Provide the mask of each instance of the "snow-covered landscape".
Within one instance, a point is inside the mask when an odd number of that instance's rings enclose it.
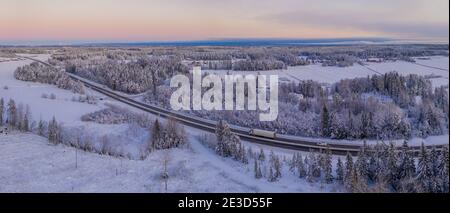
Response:
[[[344,162],[346,167],[349,159],[357,165],[369,166],[368,155],[365,163],[361,165],[361,157],[332,155],[326,151],[322,153],[312,153],[274,147],[237,139],[237,145],[232,133],[228,133],[227,125],[216,130],[226,135],[231,134],[230,144],[221,145],[221,137],[192,127],[179,124],[175,132],[170,133],[170,120],[142,111],[86,87],[80,93],[63,88],[60,83],[56,85],[19,80],[15,74],[17,68],[36,62],[30,59],[56,64],[53,55],[48,50],[46,54],[30,54],[18,53],[15,57],[1,58],[0,67],[0,96],[3,100],[3,126],[0,135],[0,192],[7,192],[348,192],[385,192],[393,190],[384,183],[375,183],[376,178],[366,174],[372,180],[365,184],[360,177],[351,181],[340,163]],[[431,77],[432,88],[446,86],[448,111],[448,56],[431,56],[425,60],[417,59],[416,63],[403,61],[371,62],[345,67],[323,66],[316,64],[289,67],[279,70],[258,71],[258,73],[279,75],[282,82],[302,84],[304,80],[312,80],[330,87],[344,79],[365,78],[371,75],[384,75],[394,70],[403,76],[414,74]],[[327,144],[368,146],[386,153],[390,153],[389,143],[401,147],[406,139],[409,146],[444,146],[448,150],[448,128],[444,133],[411,138],[380,140],[371,138],[363,139],[337,139],[316,137],[303,139]],[[7,121],[11,109],[10,100],[14,100],[20,123],[17,128]],[[161,136],[161,145],[155,145],[155,119],[159,120],[168,135]],[[399,181],[395,186],[398,191],[425,190]],[[171,133],[182,144],[170,149],[166,143]],[[130,95],[122,91],[116,91],[140,101],[148,94]],[[222,74],[230,71],[206,70],[211,73]],[[241,74],[250,74],[256,71],[231,71]],[[299,140],[301,136],[278,136]],[[22,119],[27,117],[25,130]],[[406,157],[400,153],[400,160]],[[376,146],[384,144],[385,148]]]
[[[322,83],[326,83],[330,84],[335,83],[343,79],[350,79],[358,77],[365,77],[377,74],[384,74],[389,72],[396,71],[403,75],[416,74],[424,76],[430,75],[437,76],[431,79],[434,87],[436,87],[448,85],[449,71],[449,61],[448,57],[442,56],[434,56],[423,60],[417,59],[417,63],[402,61],[372,62],[367,62],[362,65],[360,64],[355,64],[349,67],[324,67],[319,64],[316,64],[308,66],[302,66],[288,67],[287,69],[259,72],[263,74],[274,75],[279,75],[280,80],[291,81],[313,80]],[[205,72],[213,73],[223,75],[227,73],[227,70],[205,70]],[[244,75],[254,73],[254,71],[241,71],[237,72]],[[429,66],[430,67],[421,66],[423,65]]]
[[[307,183],[293,176],[284,181],[273,185],[264,180],[255,181],[253,177],[252,168],[215,155],[214,151],[205,148],[195,139],[202,133],[194,129],[188,129],[189,143],[186,148],[163,150],[152,153],[144,160],[139,160],[139,155],[149,136],[148,131],[132,124],[122,124],[110,125],[80,121],[83,115],[106,108],[105,103],[121,104],[92,91],[86,93],[105,98],[96,105],[71,101],[74,93],[45,84],[19,81],[15,79],[13,73],[16,68],[32,61],[23,59],[7,61],[0,63],[1,87],[0,96],[6,100],[13,99],[17,102],[30,107],[33,120],[37,122],[41,120],[50,121],[54,115],[68,132],[76,132],[80,129],[92,138],[99,138],[106,135],[122,149],[125,157],[112,157],[84,151],[65,145],[50,145],[47,138],[31,133],[23,133],[19,131],[1,132],[0,137],[1,150],[0,165],[0,191],[4,192],[309,192],[325,191],[324,185]],[[168,170],[170,177],[166,191],[161,176],[166,157],[168,161]],[[42,94],[55,94],[56,99],[42,98]],[[46,60],[48,55],[33,55],[40,60]],[[60,180],[55,183],[54,178]]]

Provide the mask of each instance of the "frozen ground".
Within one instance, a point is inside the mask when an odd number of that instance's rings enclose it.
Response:
[[[4,98],[6,103],[12,97],[17,103],[21,103],[30,105],[34,121],[41,119],[49,121],[54,115],[59,121],[63,121],[66,125],[79,124],[81,115],[101,109],[102,104],[96,105],[91,105],[86,103],[72,102],[71,99],[78,96],[70,91],[57,88],[56,86],[52,85],[38,83],[19,81],[14,78],[14,72],[16,68],[33,62],[29,60],[22,60],[18,61],[9,61],[0,63],[0,97]],[[52,93],[56,95],[56,99],[54,100],[41,98],[43,94],[51,95]],[[46,60],[50,55],[38,55],[37,58],[41,60]],[[5,85],[9,89],[4,89]]]
[[[31,134],[13,133],[6,136],[1,134],[0,139],[0,192],[165,192],[164,182],[160,179],[163,169],[163,159],[169,159],[168,167],[169,179],[167,192],[313,192],[334,191],[339,189],[332,185],[311,184],[286,172],[289,176],[281,178],[280,182],[268,183],[265,179],[255,180],[252,173],[251,165],[247,167],[227,159],[217,158],[215,154],[201,145],[196,140],[192,139],[191,148],[177,149],[166,151],[158,151],[153,153],[144,161],[129,160],[80,151],[73,148],[62,145],[55,146],[49,145],[47,139]]]
[[[416,74],[424,76],[427,75],[437,75],[443,77],[431,79],[434,87],[444,85],[448,85],[449,77],[449,61],[448,57],[440,56],[434,56],[427,60],[417,60],[417,64],[409,62],[401,61],[377,63],[368,63],[364,66],[357,64],[350,67],[323,67],[322,65],[318,64],[303,66],[290,67],[286,70],[281,70],[261,71],[258,73],[272,75],[278,74],[280,81],[288,81],[313,80],[322,83],[327,83],[329,84],[337,82],[342,79],[349,79],[357,77],[365,77],[376,74],[383,74],[388,72],[395,71],[403,75]],[[229,71],[221,70],[204,70],[207,72],[222,75],[226,74]],[[255,74],[255,71],[230,71],[234,73],[249,74]],[[422,66],[418,64],[428,65],[426,66]]]

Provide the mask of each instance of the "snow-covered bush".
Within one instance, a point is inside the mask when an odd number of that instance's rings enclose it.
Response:
[[[84,115],[81,118],[82,121],[96,122],[102,124],[113,124],[134,123],[138,123],[141,127],[147,128],[152,125],[151,121],[148,116],[148,115],[140,113],[136,113],[129,110],[129,109],[110,104],[105,104],[108,108],[98,111]]]
[[[186,143],[186,134],[184,130],[183,126],[178,125],[178,123],[173,119],[168,120],[165,125],[161,124],[157,118],[154,123],[152,129],[151,149],[156,150],[163,149],[167,149],[179,147]]]

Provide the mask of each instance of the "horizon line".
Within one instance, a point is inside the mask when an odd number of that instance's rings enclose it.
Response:
[[[71,46],[105,46],[109,45],[116,46],[194,46],[253,46],[276,45],[291,45],[295,46],[302,45],[317,45],[348,44],[346,45],[355,44],[449,44],[449,39],[405,39],[397,38],[375,37],[362,37],[328,38],[244,38],[217,38],[190,40],[103,40],[97,39],[87,40],[81,39],[59,40],[46,39],[32,40],[0,40],[0,47],[22,47]]]

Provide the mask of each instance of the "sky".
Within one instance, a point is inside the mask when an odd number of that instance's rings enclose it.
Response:
[[[406,39],[423,39],[449,42],[449,0],[287,0],[125,0],[0,0],[0,41],[67,41],[71,40],[88,41],[179,41],[236,38],[335,38],[376,37]]]

